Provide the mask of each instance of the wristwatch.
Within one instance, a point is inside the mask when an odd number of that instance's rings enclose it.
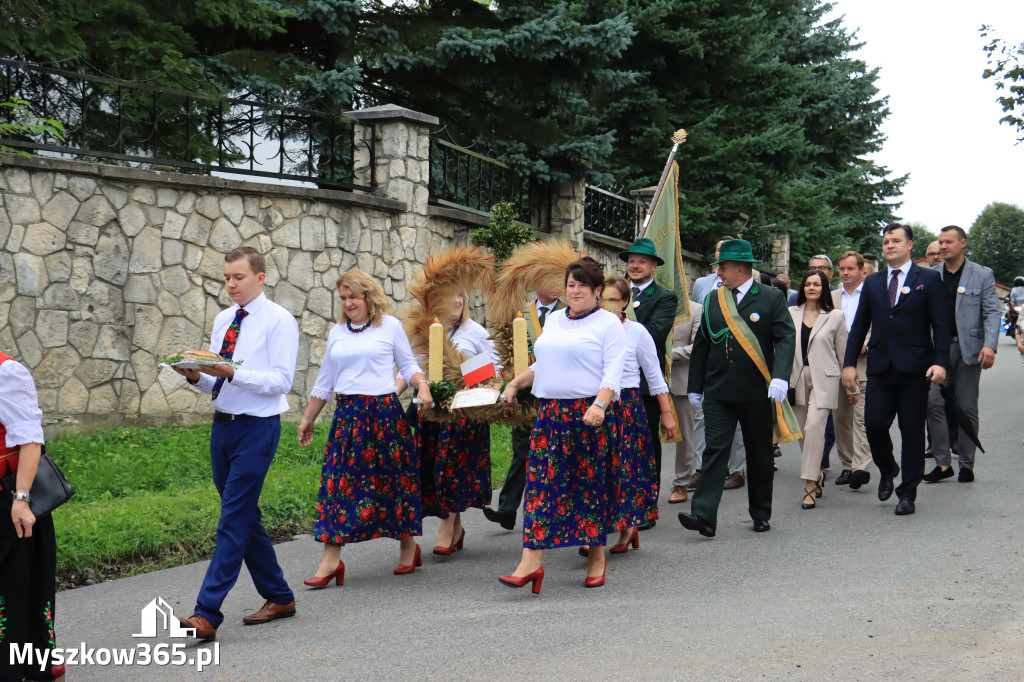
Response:
[[[29,504],[30,500],[30,492],[23,492],[19,491],[14,494],[14,499],[19,501],[23,501]]]
[[[603,410],[607,410],[607,403],[599,399],[595,398],[593,405],[594,405],[598,407]]]

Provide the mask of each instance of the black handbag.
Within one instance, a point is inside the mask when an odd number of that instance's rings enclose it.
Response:
[[[37,470],[30,492],[29,508],[37,518],[45,516],[64,503],[73,495],[73,488],[69,481],[50,456],[44,449],[41,455]],[[4,490],[13,496],[16,491],[16,471],[0,480]]]

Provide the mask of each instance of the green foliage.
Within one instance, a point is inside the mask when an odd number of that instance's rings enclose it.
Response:
[[[436,405],[455,396],[456,388],[452,382],[446,379],[441,379],[440,381],[430,382],[429,387],[433,401]]]
[[[34,117],[29,110],[29,102],[22,99],[14,98],[7,101],[0,103],[0,107],[6,107],[8,111],[7,115],[1,118],[11,117],[11,121],[0,120],[0,139],[16,139],[25,136],[48,134],[62,140],[65,130],[61,122],[53,119]],[[0,152],[11,153],[16,153],[26,158],[32,155],[27,151],[0,144]]]
[[[983,78],[994,79],[995,89],[1001,93],[997,98],[997,102],[1001,105],[1005,116],[999,121],[1015,127],[1019,135],[1018,142],[1024,142],[1024,42],[1016,45],[1007,44],[1003,39],[995,35],[991,26],[983,25],[980,30],[981,37],[991,39],[983,48],[986,54],[988,66],[983,73]]]
[[[77,573],[111,564],[133,562],[140,570],[154,570],[206,558],[213,551],[220,501],[213,485],[209,454],[210,424],[193,427],[133,428],[68,435],[47,443],[47,448],[75,486],[75,496],[54,514],[58,543],[58,570]],[[315,424],[314,444],[305,448],[298,447],[295,424],[284,423],[276,456],[266,479],[260,501],[264,525],[271,531],[282,528],[308,528],[313,524],[323,454],[328,432],[327,424]],[[492,479],[495,486],[501,483],[510,464],[510,429],[505,425],[492,426]]]
[[[912,223],[908,224],[912,228],[914,236],[911,257],[914,260],[925,257],[928,245],[932,242],[938,240],[938,235],[930,230],[922,224]]]
[[[533,228],[526,224],[516,222],[517,212],[515,205],[511,202],[500,202],[491,207],[490,218],[490,225],[486,228],[477,228],[473,230],[471,237],[474,244],[482,245],[491,249],[499,263],[507,259],[512,253],[516,246],[530,242],[535,239]]]
[[[888,171],[867,158],[884,141],[879,127],[889,111],[875,84],[879,73],[852,56],[856,38],[838,21],[822,22],[830,4],[816,0],[721,0],[712,4],[697,0],[654,0],[629,6],[628,15],[638,32],[622,60],[644,66],[638,86],[603,107],[602,120],[617,133],[613,155],[594,166],[639,188],[657,182],[673,130],[682,126],[689,134],[677,157],[680,168],[680,224],[686,249],[709,253],[719,235],[739,230],[754,243],[766,243],[774,231],[790,230],[792,267],[796,272],[827,245],[878,252],[880,225],[893,219],[893,206],[886,201],[898,195],[905,178],[891,179]],[[741,228],[731,224],[740,211],[750,217]]]
[[[996,282],[1010,285],[1016,276],[1024,274],[1024,209],[1012,204],[994,202],[985,207],[972,226],[969,231],[967,252],[970,259],[993,269]]]

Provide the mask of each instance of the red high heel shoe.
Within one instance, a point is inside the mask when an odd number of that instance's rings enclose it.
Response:
[[[409,565],[400,565],[394,569],[394,574],[399,575],[413,573],[416,567],[422,567],[421,551],[419,546],[417,543],[413,563]]]
[[[540,593],[544,575],[544,568],[541,566],[533,572],[523,577],[503,576],[499,576],[499,581],[507,586],[520,588],[532,582],[532,593],[536,595]]]
[[[639,536],[638,529],[634,527],[630,538],[624,543],[614,545],[609,550],[610,553],[615,554],[624,553],[628,551],[631,544],[634,549],[639,549]]]
[[[607,562],[605,562],[600,576],[592,577],[585,577],[585,587],[590,588],[601,586],[605,585],[605,577]]]
[[[328,585],[331,580],[336,579],[337,586],[342,586],[344,582],[345,566],[343,562],[339,560],[339,564],[333,572],[326,576],[322,577],[314,577],[303,581],[305,585],[316,588],[322,588]]]
[[[444,555],[451,555],[454,551],[463,549],[464,546],[465,530],[464,527],[461,531],[461,535],[457,541],[453,540],[452,544],[447,547],[439,545],[435,546],[433,550],[433,554]]]

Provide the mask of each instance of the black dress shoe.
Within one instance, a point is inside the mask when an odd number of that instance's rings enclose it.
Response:
[[[635,527],[640,531],[644,531],[652,529],[656,526],[656,520],[650,519]]]
[[[909,515],[915,513],[915,506],[914,502],[907,498],[901,498],[895,509],[895,515]]]
[[[944,469],[937,465],[933,470],[925,474],[923,477],[924,482],[932,483],[940,481],[944,479],[953,477],[954,472],[951,466],[947,467]]]
[[[835,483],[837,485],[845,485],[849,483],[851,478],[851,471],[844,469],[838,477],[836,478]]]
[[[680,523],[689,530],[698,531],[703,537],[715,537],[715,529],[698,516],[683,512],[679,512],[678,516]]]
[[[958,480],[960,482],[973,482],[975,479],[972,469],[961,467],[959,471]],[[950,469],[950,476],[951,474],[951,467]]]
[[[898,466],[896,466],[894,471],[890,477],[882,473],[878,488],[878,499],[881,501],[886,501],[891,497],[894,491],[894,478],[899,475],[900,470]]]
[[[854,490],[858,489],[870,481],[870,472],[863,470],[855,470],[850,473],[849,487]]]
[[[502,527],[508,530],[514,530],[516,521],[516,513],[505,512],[500,510],[496,510],[485,506],[482,510],[486,519],[495,523],[499,523]]]
[[[753,531],[758,533],[763,532],[767,532],[771,530],[770,524],[768,520],[753,520]]]
[[[773,444],[773,449],[772,453],[774,458],[782,457],[781,456],[781,452],[780,445],[776,443],[777,444]]]

